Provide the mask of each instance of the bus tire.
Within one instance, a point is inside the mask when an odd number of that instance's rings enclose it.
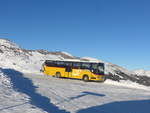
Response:
[[[88,82],[89,80],[89,76],[88,75],[84,75],[82,79],[83,81]]]
[[[60,78],[61,77],[61,73],[60,72],[56,72],[55,76],[56,78]]]

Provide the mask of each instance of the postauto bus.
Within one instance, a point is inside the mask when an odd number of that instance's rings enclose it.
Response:
[[[44,73],[44,74],[60,78],[63,77],[70,78],[81,79],[85,81],[89,81],[92,80],[96,81],[100,81],[104,82],[106,78],[104,72],[104,63],[96,62],[79,61],[67,61],[51,60],[47,60],[43,63],[42,70]]]

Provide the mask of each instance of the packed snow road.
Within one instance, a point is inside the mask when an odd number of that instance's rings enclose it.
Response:
[[[142,89],[132,88],[120,86],[104,83],[88,82],[84,82],[79,80],[63,79],[56,78],[44,75],[29,74],[25,74],[24,76],[31,79],[33,81],[34,85],[38,87],[37,92],[44,96],[49,98],[52,104],[56,106],[60,109],[63,109],[69,112],[76,112],[81,113],[79,112],[91,113],[95,112],[106,113],[148,113],[150,112],[149,106],[150,108],[150,91],[149,91]],[[109,109],[106,108],[108,107]]]
[[[68,112],[75,113],[128,113],[150,113],[150,92],[149,88],[141,88],[136,86],[129,87],[118,84],[116,82],[112,83],[108,82],[103,83],[91,82],[84,82],[80,80],[64,79],[60,79],[40,74],[23,73],[10,69],[5,69],[1,71],[3,71],[11,81],[13,86],[14,91],[10,89],[11,90],[4,90],[0,93],[1,97],[0,113],[18,113],[22,112],[27,113],[64,113]]]

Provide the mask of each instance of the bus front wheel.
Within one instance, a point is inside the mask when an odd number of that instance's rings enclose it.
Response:
[[[55,75],[56,78],[60,78],[61,77],[61,73],[59,72],[58,71]]]
[[[84,75],[83,77],[83,81],[88,82],[89,80],[89,79],[88,75]]]

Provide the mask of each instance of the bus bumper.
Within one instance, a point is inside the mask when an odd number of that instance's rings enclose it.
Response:
[[[104,82],[106,80],[106,76],[99,75],[101,76],[91,77],[92,82],[93,81],[97,81]]]

